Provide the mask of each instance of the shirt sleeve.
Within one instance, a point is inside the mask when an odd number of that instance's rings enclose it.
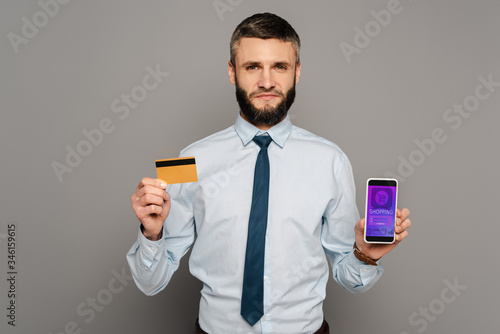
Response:
[[[359,217],[359,212],[356,205],[356,194],[352,168],[347,156],[343,155],[338,164],[334,166],[334,175],[336,187],[336,193],[333,200],[329,204],[325,212],[321,238],[322,245],[331,264],[332,268],[333,277],[337,283],[352,293],[360,293],[368,290],[376,283],[383,273],[383,269],[378,260],[378,266],[369,265],[357,259],[353,252],[353,246],[355,239],[354,227]]]
[[[171,207],[169,215],[165,221],[163,227],[163,234],[161,239],[157,241],[152,241],[144,237],[141,231],[139,230],[137,239],[127,254],[127,260],[129,264],[133,278],[138,288],[147,295],[155,295],[166,287],[175,272],[179,266],[181,258],[185,255],[194,242],[195,236],[195,227],[192,204],[185,194],[183,184],[175,184],[169,185],[167,190],[171,197]]]

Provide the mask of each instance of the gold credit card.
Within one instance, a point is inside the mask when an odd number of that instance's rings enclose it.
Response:
[[[156,160],[157,178],[169,184],[181,183],[194,182],[198,181],[195,159],[194,157],[184,157],[182,158]]]

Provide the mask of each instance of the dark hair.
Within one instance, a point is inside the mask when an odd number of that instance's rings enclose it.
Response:
[[[230,43],[230,58],[231,62],[235,67],[235,57],[237,44],[241,38],[245,38],[276,39],[286,42],[291,42],[295,50],[296,56],[296,63],[298,64],[300,60],[300,40],[298,35],[291,25],[284,19],[274,14],[265,12],[252,15],[241,22],[236,28],[232,35]]]

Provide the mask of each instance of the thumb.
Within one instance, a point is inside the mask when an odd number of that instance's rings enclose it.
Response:
[[[356,222],[355,229],[355,234],[358,236],[364,237],[365,219],[364,217]]]
[[[164,220],[168,217],[171,206],[170,196],[167,192],[166,195],[166,199],[164,199],[164,204],[162,209],[161,216]]]

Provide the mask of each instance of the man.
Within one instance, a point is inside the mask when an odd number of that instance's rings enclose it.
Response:
[[[165,182],[150,178],[143,178],[131,198],[132,206],[142,225],[138,238],[127,256],[135,282],[145,294],[153,295],[165,288],[179,264],[181,257],[193,246],[189,264],[191,273],[203,282],[196,333],[226,334],[231,333],[329,333],[328,325],[324,319],[322,306],[328,277],[327,257],[332,265],[333,277],[343,287],[354,293],[366,291],[380,278],[383,270],[378,261],[408,235],[406,229],[410,227],[409,212],[406,208],[397,212],[396,240],[394,244],[368,244],[363,241],[364,219],[360,220],[355,201],[355,189],[350,162],[338,146],[291,124],[287,112],[293,102],[301,71],[299,37],[289,23],[272,13],[252,15],[239,24],[231,38],[231,59],[228,64],[229,81],[236,85],[236,95],[240,110],[235,125],[190,145],[181,152],[181,156],[196,156],[199,182],[169,185],[167,193]],[[225,181],[222,186],[213,180],[222,177]]]

